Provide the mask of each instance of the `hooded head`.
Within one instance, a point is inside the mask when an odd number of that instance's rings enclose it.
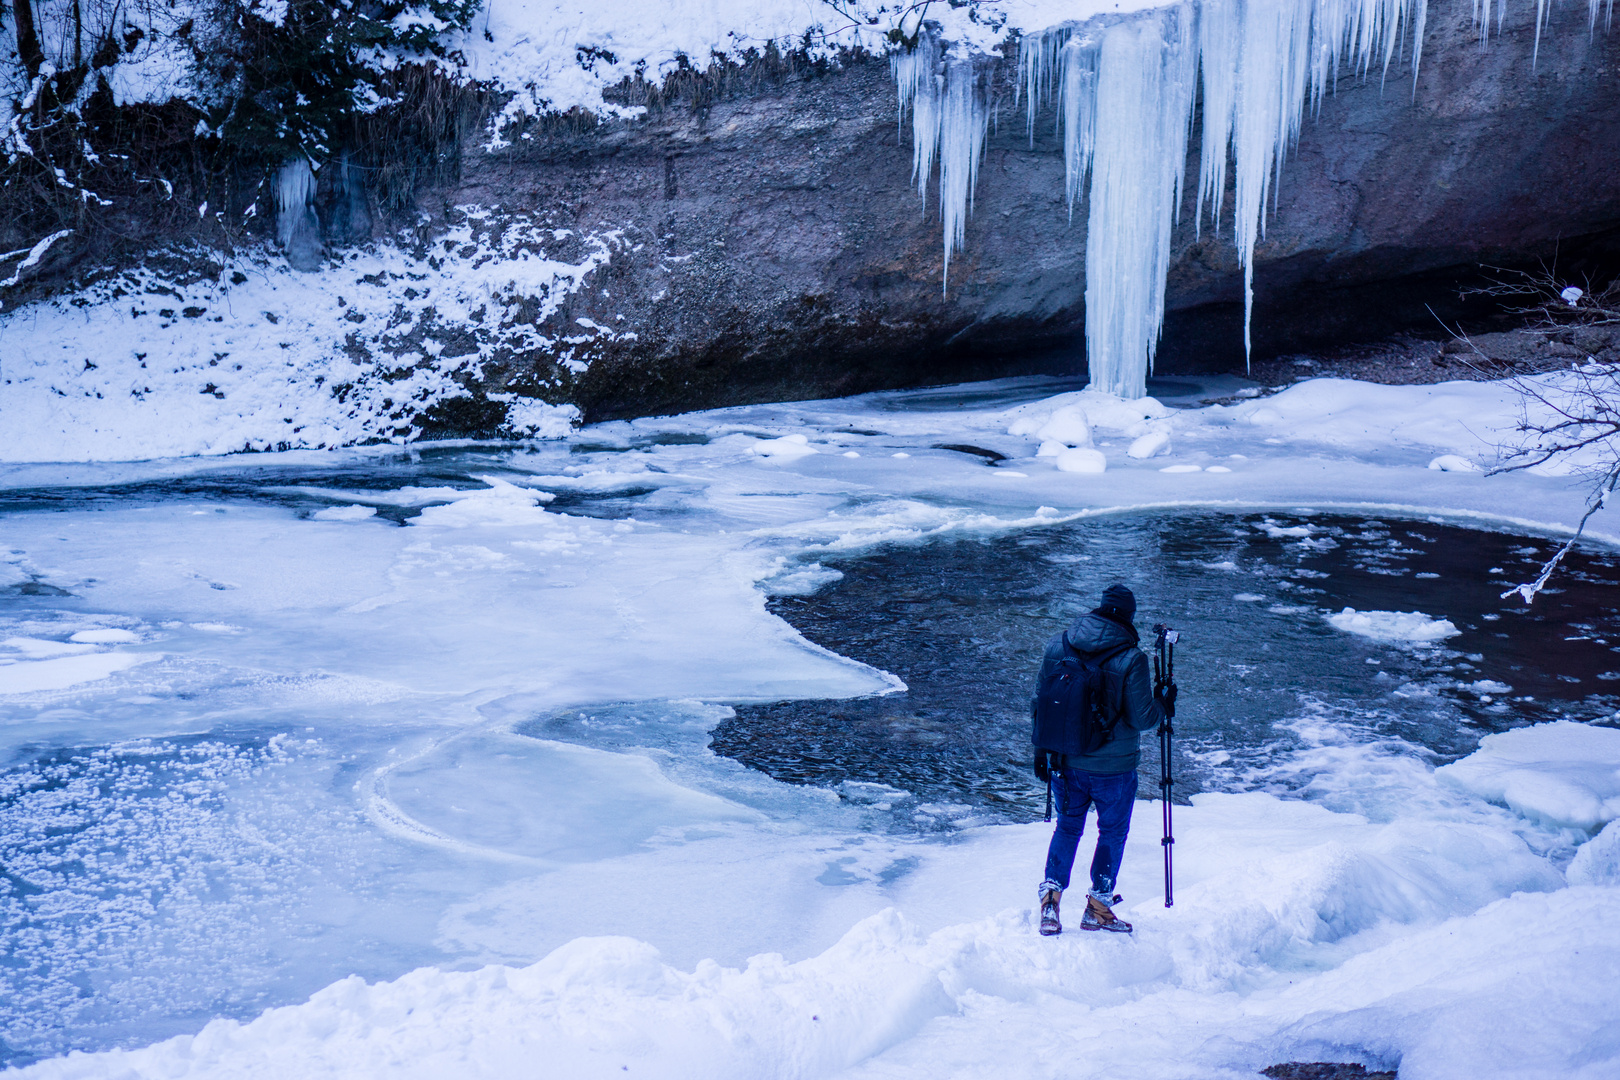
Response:
[[[1094,613],[1115,622],[1128,626],[1132,624],[1136,610],[1136,601],[1133,593],[1126,585],[1116,583],[1107,587],[1102,594],[1101,603]]]

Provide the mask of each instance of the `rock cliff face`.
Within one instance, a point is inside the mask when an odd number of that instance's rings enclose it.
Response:
[[[592,419],[758,400],[798,398],[995,374],[1083,370],[1085,208],[1069,214],[1063,198],[1063,163],[1049,115],[1040,119],[1032,145],[1013,97],[1013,64],[997,72],[1000,123],[989,140],[965,247],[951,262],[949,293],[942,291],[942,237],[932,190],[926,208],[912,183],[909,135],[896,124],[895,89],[886,60],[856,60],[836,70],[796,74],[695,107],[676,106],[641,121],[608,123],[583,134],[553,129],[494,153],[469,150],[458,187],[433,194],[447,207],[474,203],[541,215],[556,229],[623,230],[627,245],[560,314],[613,329],[590,343],[570,393]],[[1425,306],[1455,315],[1457,283],[1477,278],[1479,264],[1520,265],[1558,255],[1561,270],[1614,251],[1620,222],[1620,36],[1588,35],[1583,11],[1561,11],[1544,34],[1534,70],[1532,6],[1512,5],[1504,31],[1482,47],[1465,0],[1433,0],[1416,89],[1405,64],[1394,65],[1386,83],[1345,73],[1283,168],[1276,207],[1257,253],[1255,351],[1264,356],[1371,338],[1414,326],[1438,328]],[[1242,368],[1241,281],[1228,221],[1195,237],[1189,197],[1176,235],[1160,372]],[[530,383],[553,360],[535,355],[489,371],[491,392]]]

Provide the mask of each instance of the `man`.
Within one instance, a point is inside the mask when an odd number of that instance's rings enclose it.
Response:
[[[1096,805],[1099,834],[1090,870],[1091,882],[1081,929],[1130,933],[1132,926],[1114,914],[1115,888],[1136,793],[1140,735],[1174,714],[1175,688],[1168,686],[1161,697],[1152,687],[1147,656],[1137,647],[1140,639],[1132,623],[1137,609],[1133,592],[1121,583],[1106,588],[1099,606],[1048,643],[1037,683],[1037,695],[1062,660],[1071,655],[1101,667],[1102,714],[1106,721],[1102,744],[1089,753],[1067,755],[1036,749],[1036,776],[1051,783],[1058,814],[1040,890],[1041,935],[1060,934],[1059,901],[1067,888],[1088,809]]]

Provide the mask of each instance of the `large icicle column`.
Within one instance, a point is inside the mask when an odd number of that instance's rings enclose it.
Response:
[[[1229,163],[1234,175],[1233,233],[1245,284],[1245,348],[1253,313],[1253,250],[1264,233],[1265,209],[1287,151],[1297,138],[1307,104],[1321,99],[1347,64],[1358,76],[1385,75],[1408,38],[1415,82],[1427,9],[1424,0],[1202,0],[1125,17],[1103,16],[1024,35],[1019,45],[1020,85],[1031,127],[1043,106],[1054,101],[1063,141],[1070,212],[1084,192],[1088,197],[1086,336],[1092,386],[1127,397],[1143,396],[1162,327],[1171,235],[1179,215],[1183,172],[1201,70],[1203,113],[1198,211],[1220,224]],[[894,60],[902,109],[912,109],[915,181],[924,192],[935,155],[940,159],[940,200],[947,259],[961,245],[989,111],[982,73],[966,56],[948,59],[936,40],[925,36],[917,49]]]
[[[1170,255],[1170,242],[1180,198],[1196,59],[1191,8],[1181,5],[1150,17],[1113,26],[1102,36],[1096,81],[1086,80],[1086,87],[1095,86],[1095,143],[1091,165],[1085,296],[1087,352],[1092,388],[1125,397],[1142,397],[1159,340]]]

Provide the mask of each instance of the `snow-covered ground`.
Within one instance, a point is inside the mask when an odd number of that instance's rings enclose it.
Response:
[[[1517,397],[1502,383],[1399,388],[1317,379],[1265,399],[1222,379],[1159,383],[1160,399],[1127,402],[1032,379],[604,424],[526,448],[400,448],[0,467],[0,520],[0,739],[14,768],[0,777],[9,873],[43,885],[47,902],[8,892],[9,993],[42,1003],[33,1019],[8,1018],[16,1042],[51,1046],[53,1022],[97,1046],[142,1047],[47,1059],[18,1073],[38,1077],[310,1076],[1050,1076],[1238,1078],[1281,1060],[1337,1060],[1400,1068],[1402,1078],[1613,1077],[1620,1069],[1620,1008],[1609,991],[1620,948],[1620,740],[1612,730],[1568,722],[1489,738],[1474,756],[1436,771],[1431,755],[1323,718],[1284,767],[1320,779],[1289,798],[1257,791],[1204,793],[1177,813],[1177,904],[1162,907],[1156,807],[1140,807],[1120,886],[1138,934],[1037,937],[1030,918],[1048,831],[1042,824],[874,831],[859,800],[777,783],[707,751],[705,735],[732,702],[884,693],[895,677],[815,647],[765,610],[763,594],[815,587],[825,554],[1163,506],[1338,507],[1559,533],[1580,517],[1583,486],[1558,470],[1493,477],[1430,465],[1442,454],[1485,465],[1517,416]],[[1342,631],[1413,649],[1448,633],[1415,587],[1409,611],[1321,613]],[[589,517],[554,509],[574,497],[636,491],[633,517]],[[258,486],[256,500],[186,492],[203,477]],[[353,480],[417,458],[405,487]],[[472,460],[483,486],[430,482]],[[1179,667],[1191,695],[1201,674],[1190,643]],[[1007,455],[997,465],[942,445],[972,445]],[[576,716],[567,739],[546,718]]]

